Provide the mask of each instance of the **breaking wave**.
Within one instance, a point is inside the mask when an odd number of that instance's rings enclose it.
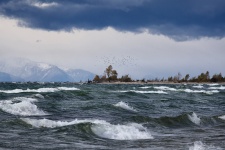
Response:
[[[48,115],[43,111],[38,109],[38,107],[32,103],[38,100],[31,98],[19,97],[17,98],[12,99],[14,100],[10,100],[0,101],[0,109],[1,109],[6,112],[14,115],[29,116],[39,116]]]
[[[200,141],[195,141],[193,146],[189,147],[189,150],[222,150],[222,148],[218,147],[205,145],[205,144]]]
[[[200,125],[201,121],[201,120],[197,115],[197,114],[193,112],[192,115],[187,114],[189,115],[188,116],[189,120],[196,124],[196,125]]]
[[[38,128],[42,127],[51,128],[66,126],[84,123],[92,123],[91,128],[91,129],[95,135],[96,135],[103,138],[119,140],[129,140],[148,139],[153,139],[152,135],[150,133],[146,128],[139,124],[133,123],[125,125],[114,125],[107,122],[103,120],[86,119],[82,120],[77,120],[77,119],[70,122],[66,121],[55,121],[47,119],[36,119],[22,118],[20,119],[27,123],[32,125],[33,126]]]
[[[219,118],[223,120],[225,120],[225,115],[218,117]]]
[[[219,86],[221,87],[209,87],[209,89],[218,90],[225,90],[225,87],[223,86]]]
[[[183,92],[190,93],[203,93],[208,94],[219,93],[219,91],[217,90],[212,90],[208,91],[204,90],[196,90],[186,89],[182,91],[185,91]]]
[[[153,87],[156,89],[161,90],[173,91],[177,91],[177,89],[165,86],[161,86],[157,87]]]
[[[109,139],[120,140],[131,140],[148,139],[153,139],[152,135],[150,133],[146,128],[139,124],[133,123],[125,125],[113,125],[108,123],[108,124],[96,124],[91,127],[92,131],[97,135],[100,137]]]
[[[122,108],[128,110],[136,112],[138,111],[136,110],[132,107],[130,106],[126,103],[121,101],[121,102],[116,103],[118,104],[114,104],[114,106]]]
[[[199,88],[200,89],[204,87],[203,85],[195,85],[197,86],[193,86],[193,88]]]
[[[25,89],[27,90],[22,89],[6,90],[0,90],[0,92],[5,93],[11,93],[9,94],[14,93],[27,93],[32,92],[36,93],[35,92],[39,93],[46,92],[54,92],[61,91],[65,90],[63,91],[68,91],[79,90],[78,88],[72,87],[58,87],[56,88],[47,88],[31,89]]]

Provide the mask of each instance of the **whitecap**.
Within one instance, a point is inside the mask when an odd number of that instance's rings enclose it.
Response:
[[[154,87],[155,89],[162,90],[175,91],[177,91],[177,89],[165,86],[161,86],[157,87]]]
[[[167,92],[161,91],[162,90],[158,91],[143,91],[131,90],[131,92],[139,93],[144,94],[167,94]]]
[[[221,87],[210,87],[207,89],[220,90],[225,90],[225,87],[223,86],[219,86]]]
[[[68,91],[68,90],[72,91],[75,90],[79,90],[78,88],[72,87],[58,87],[56,88],[45,88],[33,89],[29,89],[29,88],[25,90],[23,89],[6,90],[0,90],[0,92],[5,93],[24,93],[28,92],[26,93],[32,92],[36,92],[40,93],[45,92],[54,92],[66,90]]]
[[[38,100],[32,98],[18,97],[19,98],[15,98],[12,100],[8,100],[0,101],[0,109],[1,109],[6,112],[14,115],[29,116],[39,116],[48,115],[43,111],[38,109],[38,107],[32,103]]]
[[[35,94],[34,96],[41,99],[44,99],[44,96],[40,94]]]
[[[151,88],[151,86],[143,86],[145,87],[140,87],[138,88],[145,89]]]
[[[89,119],[80,120],[76,119],[72,121],[55,121],[47,119],[34,119],[26,118],[22,118],[20,119],[29,124],[30,124],[35,127],[40,128],[40,127],[53,128],[59,127],[66,126],[83,123],[92,123],[91,128],[91,129],[93,132],[95,134],[100,137],[109,139],[122,140],[129,140],[148,139],[153,139],[153,137],[147,129],[141,125],[140,124],[132,123],[125,125],[118,125],[120,124],[114,125],[109,123],[103,120]]]
[[[133,123],[125,125],[100,124],[97,124],[92,126],[91,128],[94,133],[100,137],[109,139],[120,140],[131,140],[148,139],[153,139],[153,137],[150,133],[146,128],[139,124]]]
[[[222,148],[213,146],[209,146],[205,144],[200,141],[195,141],[193,146],[191,146],[190,145],[189,150],[222,150]]]
[[[218,86],[220,84],[216,83],[213,83],[215,84],[208,84],[206,85],[213,86]]]
[[[186,89],[182,91],[185,91],[183,92],[192,93],[203,93],[208,94],[219,93],[219,91],[217,90],[212,90],[208,91],[204,90],[196,90]]]
[[[136,112],[136,110],[132,107],[128,105],[128,104],[121,101],[121,102],[116,103],[118,104],[114,104],[114,106],[122,108],[128,110]]]
[[[223,120],[225,120],[225,115],[218,117],[219,118]]]
[[[193,86],[193,88],[199,88],[200,89],[204,87],[203,85],[195,85],[197,86]]]
[[[199,125],[200,125],[201,120],[197,115],[197,114],[193,112],[192,115],[187,114],[189,115],[188,116],[189,120],[193,122],[194,124]]]
[[[40,128],[40,127],[53,128],[65,126],[74,125],[74,124],[87,123],[104,124],[109,124],[106,121],[102,120],[96,120],[98,119],[94,120],[88,119],[80,120],[76,119],[72,121],[56,121],[43,118],[45,119],[34,119],[26,118],[22,118],[20,119],[29,124],[30,124],[35,127]]]

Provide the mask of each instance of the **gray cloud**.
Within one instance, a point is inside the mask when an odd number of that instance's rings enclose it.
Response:
[[[99,0],[40,0],[33,1],[29,0],[2,0],[0,3],[0,12],[3,16],[21,20],[20,21],[20,25],[32,28],[35,28],[47,30],[63,30],[70,31],[74,29],[79,29],[90,30],[95,29],[100,30],[108,27],[112,27],[121,31],[141,32],[144,30],[154,34],[162,34],[177,40],[186,40],[196,38],[206,37],[223,38],[225,35],[225,1],[223,0],[165,0],[109,0],[105,1]]]

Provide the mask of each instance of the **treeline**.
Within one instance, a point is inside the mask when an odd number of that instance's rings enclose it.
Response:
[[[93,82],[97,83],[106,82],[118,82],[116,81],[123,82],[132,82],[131,76],[130,78],[128,74],[123,76],[120,78],[118,78],[118,74],[116,70],[113,70],[113,67],[110,65],[105,69],[104,74],[104,75],[100,77],[99,75],[96,75],[93,80]]]
[[[186,74],[183,78],[180,72],[177,75],[168,77],[166,80],[165,78],[159,79],[157,78],[149,80],[142,79],[140,80],[132,80],[130,76],[127,74],[128,75],[124,75],[120,78],[118,78],[118,74],[116,70],[113,70],[113,68],[110,64],[105,70],[103,76],[96,75],[93,80],[93,82],[97,83],[106,82],[143,82],[172,82],[176,83],[185,82],[225,82],[225,76],[223,77],[221,73],[217,74],[214,74],[211,78],[208,70],[204,73],[202,73],[196,77],[193,77],[191,79],[189,74]]]
[[[202,73],[196,77],[192,77],[191,79],[189,74],[186,74],[182,79],[182,77],[181,73],[176,74],[178,75],[168,77],[168,79],[166,80],[163,79],[159,80],[157,78],[157,81],[161,81],[176,82],[225,82],[225,77],[223,77],[221,73],[217,74],[214,74],[211,78],[209,72],[209,71],[204,72],[206,73]],[[153,81],[152,79],[151,81]]]

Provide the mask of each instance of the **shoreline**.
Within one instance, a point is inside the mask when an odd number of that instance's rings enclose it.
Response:
[[[169,84],[173,84],[178,85],[185,84],[189,85],[194,84],[212,84],[225,85],[225,82],[216,83],[212,82],[179,82],[181,83],[175,82],[102,82],[100,83],[91,83],[94,84],[113,84],[111,85],[115,84],[119,84],[117,85],[122,84],[154,84],[158,85]]]

